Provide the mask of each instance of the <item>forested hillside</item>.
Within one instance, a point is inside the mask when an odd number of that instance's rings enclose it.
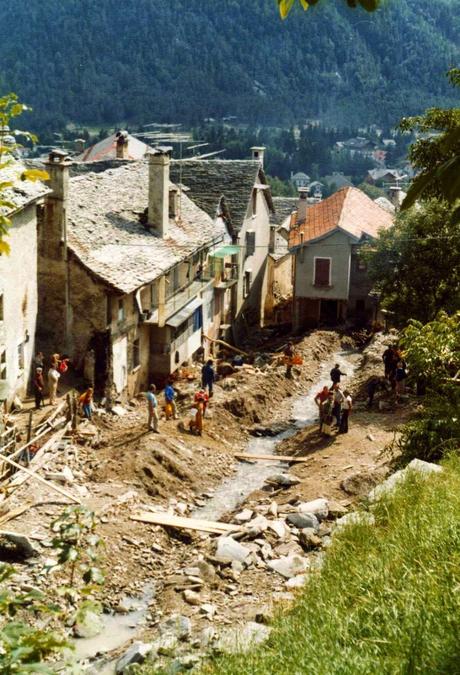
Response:
[[[0,7],[0,90],[13,90],[34,107],[33,118],[26,121],[39,130],[55,128],[70,120],[85,124],[98,123],[169,121],[199,122],[203,117],[237,116],[240,121],[289,124],[293,121],[319,117],[340,126],[366,122],[394,123],[401,115],[418,112],[431,105],[453,103],[444,72],[459,61],[460,0],[387,0],[376,14],[347,9],[341,2],[326,0],[306,13],[294,10],[286,21],[280,21],[275,0],[27,0],[2,0]]]

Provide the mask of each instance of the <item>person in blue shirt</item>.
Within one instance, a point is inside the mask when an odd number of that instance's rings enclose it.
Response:
[[[146,394],[147,403],[148,407],[148,429],[155,432],[155,433],[159,433],[158,427],[159,421],[158,408],[158,404],[156,396],[156,388],[154,384],[151,384],[147,393]]]
[[[172,381],[169,380],[165,388],[164,392],[166,407],[166,418],[169,419],[168,410],[168,406],[171,409],[174,419],[178,419],[175,399],[176,397],[176,393],[172,385]]]
[[[215,379],[215,372],[213,366],[213,362],[210,358],[203,367],[202,370],[202,387],[205,391],[208,387],[209,397],[213,397],[213,386]]]

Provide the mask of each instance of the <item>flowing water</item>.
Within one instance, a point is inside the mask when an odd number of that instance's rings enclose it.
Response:
[[[283,440],[292,436],[300,429],[316,423],[318,419],[318,410],[314,397],[324,385],[330,385],[330,371],[337,362],[343,372],[348,376],[342,380],[345,384],[354,373],[361,360],[361,356],[358,352],[344,351],[338,351],[322,364],[319,376],[313,385],[303,394],[295,398],[291,410],[290,426],[275,437],[257,437],[250,440],[245,452],[249,454],[276,454],[277,445]],[[225,513],[234,509],[253,491],[262,487],[267,477],[288,469],[288,465],[280,459],[279,463],[272,460],[266,462],[258,461],[254,463],[241,462],[233,476],[224,480],[204,507],[195,510],[191,516],[214,520],[219,518]]]

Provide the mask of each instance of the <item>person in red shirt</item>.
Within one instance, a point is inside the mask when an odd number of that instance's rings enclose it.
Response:
[[[199,391],[195,393],[194,400],[195,404],[197,404],[201,403],[203,408],[203,417],[205,416],[208,403],[209,403],[209,396],[204,389],[200,389]]]
[[[320,430],[323,422],[323,403],[328,399],[329,393],[329,389],[326,384],[321,391],[315,396],[314,400],[317,405],[319,409],[319,416]]]

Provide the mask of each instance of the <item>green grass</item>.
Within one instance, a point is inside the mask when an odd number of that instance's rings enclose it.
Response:
[[[364,674],[460,674],[460,459],[451,457],[444,465],[444,473],[423,478],[413,473],[396,491],[372,508],[376,521],[376,526],[364,524],[349,526],[334,538],[334,545],[328,550],[322,572],[312,576],[290,612],[277,618],[269,641],[249,654],[219,657],[205,665],[201,672],[217,674],[355,675]]]

